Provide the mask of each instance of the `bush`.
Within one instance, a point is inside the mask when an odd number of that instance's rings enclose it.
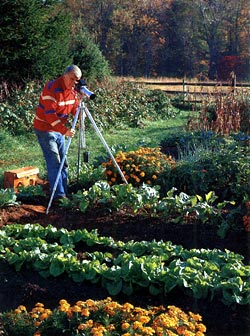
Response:
[[[168,170],[161,176],[161,181],[162,192],[164,193],[174,187],[191,195],[198,194],[204,196],[204,194],[212,190],[218,195],[220,200],[228,199],[241,202],[245,196],[250,194],[250,182],[249,178],[250,170],[250,163],[249,156],[250,152],[249,148],[242,147],[236,144],[223,147],[218,147],[217,150],[206,149],[203,147],[196,147],[194,151],[186,154],[181,160],[176,162],[174,169]]]
[[[250,132],[250,102],[249,95],[243,91],[244,92],[229,93],[225,95],[223,92],[217,92],[215,96],[211,99],[207,101],[204,101],[199,112],[198,117],[190,116],[187,126],[187,130],[211,130],[219,134],[226,135],[230,135],[236,133],[240,131],[249,134]]]
[[[27,312],[26,307],[21,305],[15,310],[8,313],[4,313],[0,315],[0,321],[6,331],[13,336],[29,335],[54,336],[64,334],[71,336],[76,335],[84,335],[88,336],[95,335],[151,335],[154,333],[168,334],[168,330],[172,334],[188,333],[188,335],[193,336],[197,335],[203,336],[206,330],[205,325],[201,323],[202,318],[199,314],[195,314],[191,312],[186,313],[179,308],[174,306],[169,306],[165,309],[163,306],[146,309],[139,307],[135,307],[129,303],[120,304],[114,301],[110,297],[103,300],[95,301],[90,299],[85,301],[77,301],[73,306],[64,299],[60,300],[58,308],[52,310],[46,309],[42,303],[37,303],[30,312]]]
[[[111,87],[107,82],[104,87],[100,87],[96,92],[97,96],[95,100],[91,102],[91,106],[95,109],[101,111],[100,115],[98,115],[99,123],[102,128],[109,128],[114,126],[123,128],[127,126],[134,127],[143,127],[145,122],[145,121],[174,118],[179,111],[173,107],[168,97],[160,90],[151,90],[140,88],[139,86],[132,83],[124,82],[111,83]]]
[[[34,82],[30,82],[22,89],[16,89],[11,95],[8,99],[1,103],[0,108],[0,121],[1,127],[7,130],[12,134],[17,135],[24,134],[33,130],[33,121],[35,114],[35,107],[37,106],[41,88],[40,84]]]
[[[93,109],[101,112],[98,116],[98,123],[100,128],[104,128],[119,127],[123,128],[127,126],[136,127],[143,127],[145,120],[152,120],[174,118],[177,112],[172,106],[165,94],[160,91],[154,91],[141,89],[134,85],[129,83],[119,83],[115,82],[111,83],[106,83],[95,91],[97,98],[88,103]],[[35,110],[38,103],[39,96],[42,89],[41,83],[33,82],[29,82],[23,89],[15,88],[8,99],[3,99],[0,108],[1,115],[0,120],[1,127],[7,129],[13,134],[22,134],[33,131],[33,122]]]
[[[115,159],[124,175],[126,180],[134,186],[140,186],[144,183],[153,185],[157,185],[159,176],[167,169],[171,169],[169,168],[176,163],[169,157],[161,152],[159,148],[144,148],[142,147],[135,151],[124,152],[120,151],[116,156]],[[109,161],[102,164],[106,169],[105,173],[110,184],[117,184],[122,183],[121,177],[117,171],[118,170],[111,159]]]

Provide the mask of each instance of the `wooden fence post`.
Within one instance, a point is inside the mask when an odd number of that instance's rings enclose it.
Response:
[[[230,74],[231,80],[231,91],[234,95],[236,88],[236,75],[233,70]]]
[[[183,101],[185,101],[186,93],[186,85],[185,80],[184,78],[182,83],[183,85]]]

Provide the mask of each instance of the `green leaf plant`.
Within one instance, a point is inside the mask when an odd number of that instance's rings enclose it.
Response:
[[[122,292],[127,295],[131,295],[139,289],[147,289],[151,294],[168,293],[175,288],[183,291],[183,293],[198,299],[211,299],[217,297],[226,305],[238,304],[245,305],[250,304],[250,266],[244,264],[242,256],[228,250],[222,251],[218,249],[185,249],[179,245],[175,245],[168,241],[144,241],[138,242],[130,241],[126,242],[116,241],[110,237],[100,237],[96,230],[89,232],[85,229],[69,231],[62,229],[58,230],[51,225],[45,228],[38,224],[15,224],[3,227],[0,231],[0,262],[5,262],[13,266],[18,271],[25,267],[38,272],[41,276],[46,277],[50,276],[59,277],[63,274],[68,276],[77,282],[88,281],[92,283],[99,283],[109,291],[110,295],[116,295]],[[90,252],[87,247],[84,253],[78,255],[77,248],[78,243],[84,243],[92,248]],[[107,252],[99,251],[102,244]]]

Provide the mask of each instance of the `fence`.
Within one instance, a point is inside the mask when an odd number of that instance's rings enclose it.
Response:
[[[182,94],[183,98],[193,101],[199,101],[203,99],[202,97],[210,95],[210,96],[219,95],[226,95],[230,93],[243,92],[243,90],[249,90],[250,94],[250,83],[236,83],[236,79],[235,77],[229,82],[203,82],[187,81],[183,79],[182,81],[156,81],[150,80],[140,81],[136,81],[137,84],[145,85],[153,89],[159,89],[163,91],[169,95],[178,95]]]

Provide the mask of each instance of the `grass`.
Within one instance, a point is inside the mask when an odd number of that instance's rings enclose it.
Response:
[[[186,122],[188,112],[181,112],[176,118],[165,120],[146,122],[143,128],[128,128],[123,129],[117,128],[101,131],[103,137],[111,150],[115,147],[119,146],[123,149],[130,150],[136,149],[141,145],[152,147],[158,147],[161,141],[167,134],[175,131],[182,130]],[[46,168],[42,153],[36,138],[35,134],[31,133],[20,136],[13,136],[0,128],[0,188],[3,188],[3,176],[5,171],[11,170],[27,166],[34,166],[39,168],[40,178],[46,178]],[[101,140],[88,120],[86,123],[86,149],[89,153],[90,163],[93,163],[99,157],[108,154]],[[71,142],[67,157],[71,168],[77,167],[78,153],[78,138],[79,132]],[[98,120],[95,120],[97,125],[98,127]]]

